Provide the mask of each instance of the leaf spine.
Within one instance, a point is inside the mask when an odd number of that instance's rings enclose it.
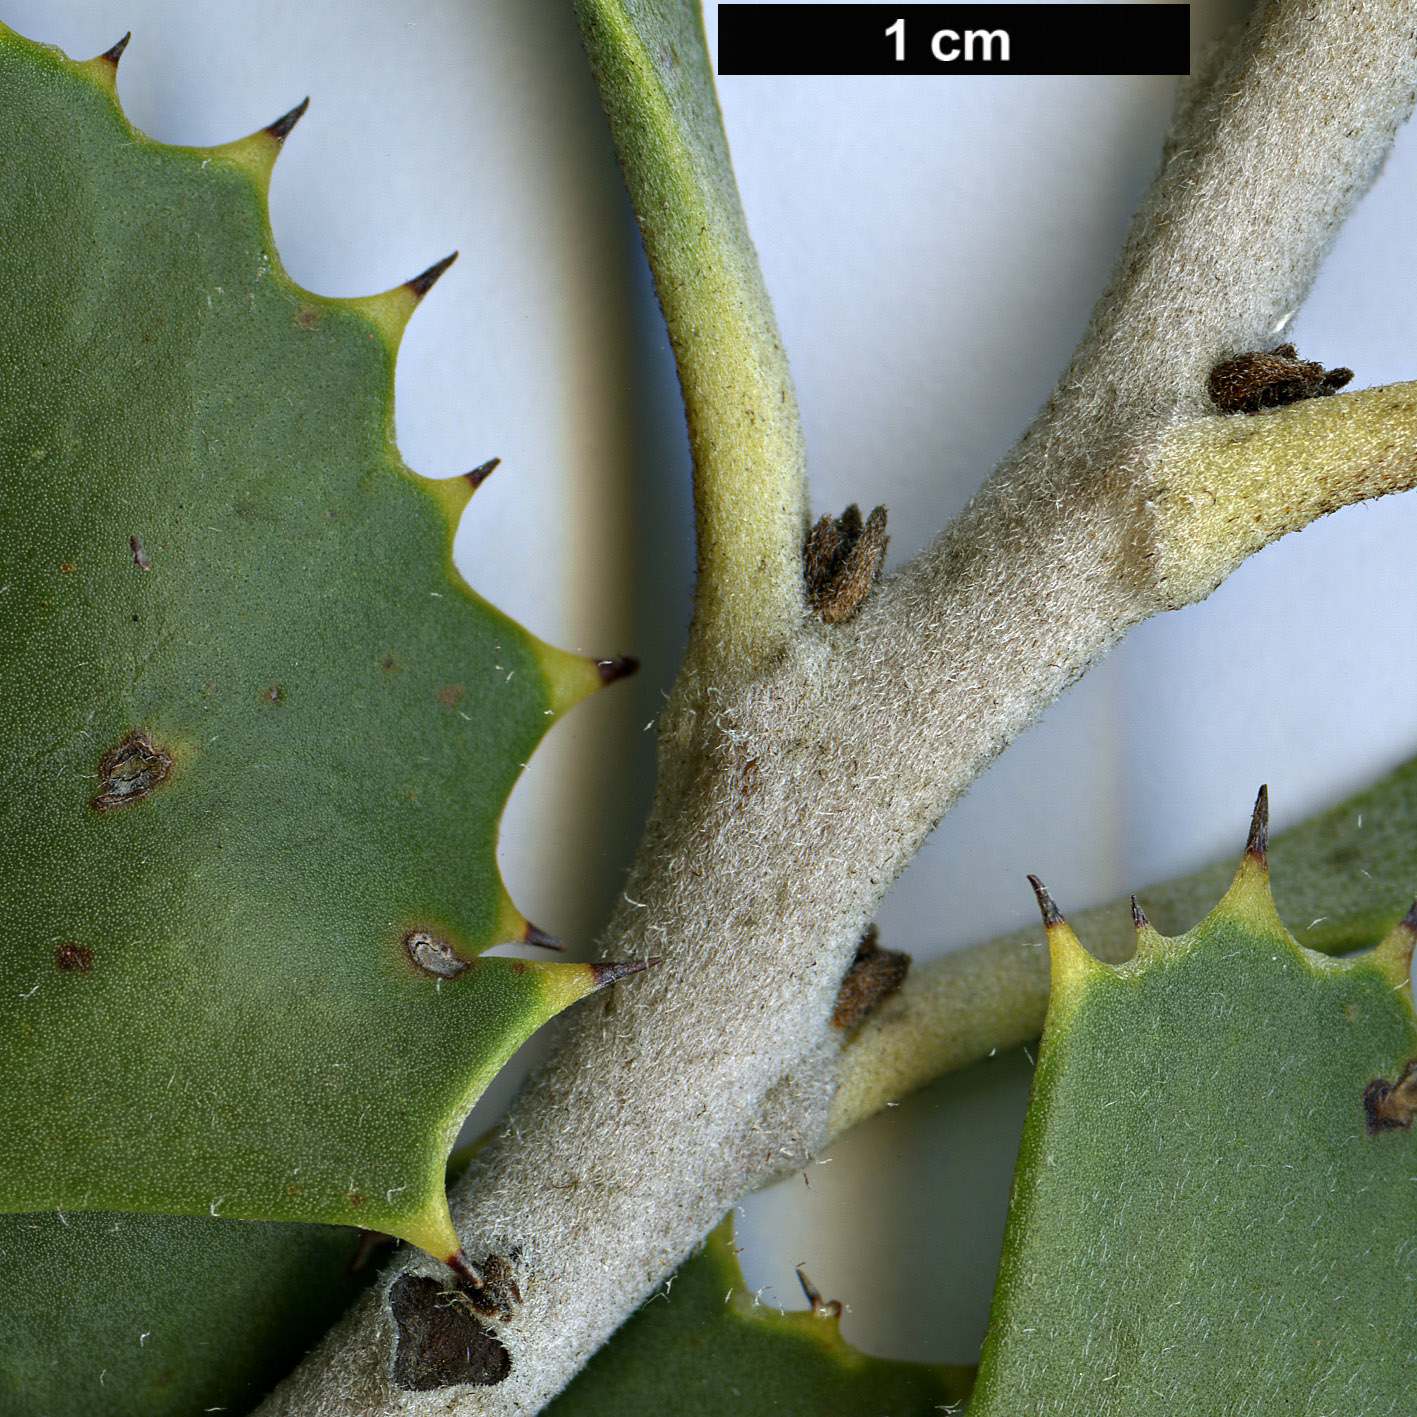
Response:
[[[118,63],[132,36],[130,31],[106,51],[90,60],[75,63],[73,67],[99,85],[116,103],[117,99],[116,79]]]
[[[1214,909],[1212,915],[1229,917],[1262,934],[1289,942],[1292,948],[1297,948],[1277,912],[1271,891],[1267,860],[1268,834],[1268,800],[1267,787],[1262,786],[1257,797],[1246,847],[1239,867],[1230,887]]]
[[[458,256],[455,251],[410,280],[381,293],[353,299],[347,302],[350,307],[360,311],[376,325],[391,352],[396,351],[413,312],[427,293]]]
[[[1105,969],[1082,945],[1039,878],[1029,874],[1028,879],[1037,898],[1047,937],[1051,964],[1051,985],[1050,1008],[1067,1007],[1073,998],[1089,979]]]
[[[296,124],[309,108],[310,100],[308,94],[300,103],[263,130],[267,134],[279,144],[283,144]]]

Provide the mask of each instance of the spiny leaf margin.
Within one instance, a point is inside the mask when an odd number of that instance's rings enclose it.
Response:
[[[828,1411],[840,1417],[922,1417],[953,1409],[967,1396],[973,1376],[972,1368],[902,1362],[869,1356],[852,1347],[841,1335],[839,1308],[788,1312],[763,1305],[746,1286],[733,1244],[731,1215],[590,1361],[584,1371],[545,1410],[545,1417],[656,1417],[668,1411],[692,1411],[699,1417],[815,1417]]]
[[[451,564],[453,532],[472,485],[425,480],[405,468],[393,443],[392,371],[399,337],[423,290],[416,281],[364,300],[338,301],[299,289],[283,272],[270,235],[265,191],[281,138],[268,130],[211,150],[166,147],[136,132],[119,110],[110,55],[84,64],[0,30],[6,156],[0,191],[0,352],[9,383],[0,436],[0,692],[6,858],[0,891],[0,1209],[119,1209],[364,1224],[456,1258],[441,1172],[458,1125],[489,1079],[531,1030],[606,978],[594,968],[475,956],[529,931],[495,870],[496,829],[507,794],[546,727],[605,678],[595,662],[550,649],[478,598]],[[432,938],[449,969],[429,972],[409,942]]]
[[[1161,937],[1139,910],[1137,955],[1122,965],[1105,965],[1087,952],[1041,890],[1054,984],[1015,1181],[1000,1273],[971,1412],[976,1417],[1017,1412],[1123,1414],[1401,1411],[1410,1400],[1417,1341],[1409,1294],[1417,1275],[1412,1178],[1417,1160],[1410,1131],[1370,1132],[1364,1098],[1374,1079],[1396,1080],[1417,1051],[1409,973],[1416,918],[1410,915],[1369,954],[1340,961],[1301,947],[1278,918],[1269,889],[1262,799],[1245,857],[1226,897],[1194,929],[1176,938]]]

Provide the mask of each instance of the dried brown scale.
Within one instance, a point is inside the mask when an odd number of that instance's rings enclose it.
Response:
[[[633,656],[622,655],[595,661],[603,685],[607,686],[621,679],[635,674],[639,668],[639,661]]]
[[[853,503],[836,520],[824,515],[809,532],[803,552],[806,593],[811,608],[825,623],[836,624],[853,618],[880,577],[889,538],[886,532],[887,514],[884,506],[875,507],[863,526],[859,506]]]
[[[1042,916],[1045,929],[1051,930],[1056,926],[1066,923],[1062,914],[1039,878],[1030,874],[1027,878],[1035,893]]]
[[[522,1303],[522,1295],[511,1260],[494,1252],[482,1260],[478,1267],[481,1273],[481,1284],[474,1286],[464,1286],[463,1293],[468,1304],[479,1316],[495,1318],[504,1323],[510,1322],[515,1308]]]
[[[884,950],[879,947],[877,926],[871,925],[866,930],[840,986],[831,1019],[833,1028],[845,1031],[855,1028],[881,1000],[898,991],[904,982],[911,964],[911,957],[904,952]]]
[[[597,989],[613,984],[627,976],[638,973],[662,963],[662,957],[652,957],[643,961],[603,962],[593,962],[587,966],[591,970]]]
[[[1327,370],[1317,362],[1300,360],[1293,344],[1284,344],[1267,353],[1246,353],[1218,364],[1209,377],[1209,390],[1212,401],[1225,413],[1255,413],[1310,398],[1332,395],[1354,378],[1353,370],[1341,367]]]
[[[529,921],[522,937],[522,943],[564,953],[565,944],[553,936],[543,931]]]
[[[1269,806],[1268,802],[1267,785],[1262,785],[1258,793],[1253,813],[1251,826],[1245,850],[1245,855],[1255,860],[1262,866],[1267,865]]]
[[[408,956],[417,967],[424,972],[439,978],[452,978],[469,968],[469,963],[458,956],[452,945],[428,930],[413,930],[404,936],[403,943]]]
[[[116,68],[132,36],[130,31],[108,50],[98,57]]]
[[[464,1294],[447,1289],[430,1277],[403,1275],[389,1291],[389,1305],[397,1330],[391,1377],[395,1386],[406,1390],[428,1391],[459,1384],[493,1385],[504,1380],[511,1370],[511,1358],[505,1346],[473,1313]]]

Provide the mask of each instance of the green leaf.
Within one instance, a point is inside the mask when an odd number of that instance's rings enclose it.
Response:
[[[346,1228],[93,1212],[0,1215],[0,1412],[7,1417],[182,1417],[214,1409],[234,1414],[250,1410],[323,1334],[379,1268],[375,1262],[361,1265],[363,1236]]]
[[[655,1417],[668,1412],[692,1412],[697,1417],[752,1417],[756,1414],[810,1417],[920,1417],[951,1409],[968,1394],[972,1368],[907,1363],[870,1357],[852,1348],[840,1335],[839,1306],[825,1303],[809,1311],[782,1311],[763,1306],[745,1286],[733,1246],[731,1218],[712,1233],[701,1250],[681,1265],[671,1281],[622,1327],[559,1397],[545,1408],[545,1417]]]
[[[457,1258],[441,1177],[448,1148],[476,1096],[531,1030],[607,978],[604,967],[532,964],[478,953],[529,933],[495,869],[497,826],[510,787],[551,722],[606,679],[605,666],[545,646],[479,599],[451,564],[454,527],[477,479],[431,482],[405,468],[393,442],[393,367],[402,327],[441,267],[380,297],[337,301],[302,290],[285,276],[271,241],[265,195],[283,127],[211,150],[164,147],[134,131],[116,104],[114,55],[81,65],[5,31],[0,40],[0,642],[0,839],[0,1210],[131,1210],[362,1224]]]
[[[971,1415],[1085,1413],[1092,1417],[1157,1414],[1397,1413],[1411,1410],[1417,1331],[1411,1297],[1417,1277],[1417,1149],[1405,1071],[1417,1048],[1409,975],[1417,908],[1370,954],[1338,961],[1301,947],[1279,920],[1269,891],[1262,794],[1249,849],[1230,891],[1191,932],[1168,940],[1142,920],[1135,959],[1109,967],[1086,952],[1040,889],[1052,956],[1053,990],[1015,1182],[1004,1252]]]

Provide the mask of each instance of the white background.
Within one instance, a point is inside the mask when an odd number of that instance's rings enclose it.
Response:
[[[682,643],[692,577],[686,453],[671,363],[567,0],[357,0],[297,6],[270,0],[0,0],[0,20],[85,58],[134,30],[118,83],[129,117],[155,138],[188,145],[221,142],[265,125],[310,93],[313,102],[278,164],[271,198],[275,236],[291,277],[321,294],[361,294],[398,284],[456,247],[463,254],[411,323],[397,377],[399,441],[411,466],[449,476],[497,455],[504,465],[475,498],[458,537],[459,563],[474,586],[548,640],[592,654],[637,653],[642,676],[595,698],[555,730],[511,803],[501,857],[513,895],[532,919],[587,951],[614,897],[651,790],[653,721]],[[965,500],[1025,427],[1076,343],[1155,160],[1173,94],[1171,78],[936,77],[723,78],[720,95],[747,212],[786,339],[807,431],[815,511],[889,505],[893,564],[919,547]],[[1261,554],[1203,605],[1147,623],[1018,742],[941,829],[881,910],[884,943],[924,957],[1033,920],[1024,872],[1041,874],[1065,909],[1078,909],[1240,848],[1257,784],[1268,781],[1277,828],[1343,797],[1417,749],[1417,639],[1409,606],[1417,503],[1404,497],[1345,511]],[[1027,1067],[1004,1059],[939,1086],[845,1139],[825,1165],[752,1201],[740,1237],[750,1282],[795,1305],[794,1262],[848,1306],[847,1333],[877,1351],[969,1362],[980,1341]],[[1417,140],[1404,132],[1378,185],[1345,230],[1291,333],[1305,356],[1355,368],[1358,386],[1413,377],[1407,333],[1417,312]],[[1193,40],[1205,41],[1246,8],[1237,0],[1193,4]]]

